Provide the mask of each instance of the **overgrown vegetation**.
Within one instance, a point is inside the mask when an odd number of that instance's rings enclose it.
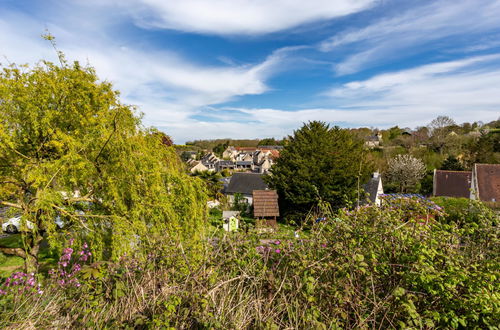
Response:
[[[1,301],[0,325],[15,327],[104,327],[246,328],[496,328],[500,321],[500,243],[498,235],[498,216],[480,204],[471,202],[477,221],[463,223],[430,221],[424,224],[419,217],[407,217],[419,210],[413,203],[411,209],[366,207],[327,215],[327,220],[314,224],[308,237],[260,241],[259,237],[249,234],[217,234],[205,238],[202,247],[169,239],[150,250],[146,257],[125,256],[115,263],[83,262],[79,259],[68,261],[65,267],[73,270],[75,263],[85,264],[77,275],[80,286],[61,285],[58,278],[37,278],[36,290],[19,291],[21,284],[1,289],[8,292]]]
[[[77,62],[69,64],[60,53],[61,65],[43,62],[32,68],[8,66],[0,74],[0,207],[9,207],[21,216],[23,247],[14,249],[3,246],[2,251],[24,258],[29,272],[37,271],[41,243],[45,238],[53,249],[61,250],[61,242],[68,233],[81,241],[85,240],[92,244],[94,255],[100,259],[115,259],[139,246],[151,244],[167,233],[180,237],[195,237],[200,230],[206,217],[204,183],[185,174],[167,136],[153,129],[144,128],[133,107],[122,104],[110,83],[99,81],[92,67],[83,67]],[[58,218],[63,228],[55,224]]]

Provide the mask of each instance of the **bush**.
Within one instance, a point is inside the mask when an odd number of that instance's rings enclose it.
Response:
[[[202,246],[190,246],[171,238],[154,248],[145,259],[126,257],[115,263],[94,263],[78,276],[82,287],[63,291],[47,279],[42,286],[43,294],[27,295],[13,304],[1,305],[0,326],[33,327],[91,327],[95,328],[136,327],[215,328],[288,328],[301,329],[354,328],[494,328],[500,324],[500,248],[496,215],[477,204],[477,222],[447,223],[435,221],[424,224],[400,208],[382,209],[370,206],[329,215],[325,221],[314,224],[307,238],[260,241],[260,237],[235,233],[206,237]]]
[[[461,226],[465,224],[478,223],[480,220],[481,216],[486,210],[484,206],[481,206],[481,203],[465,198],[441,197],[433,197],[432,200],[437,204],[443,208],[445,214],[439,217],[439,221],[446,223],[455,223]]]

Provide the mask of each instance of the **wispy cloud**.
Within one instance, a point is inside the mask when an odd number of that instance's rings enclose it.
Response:
[[[110,0],[105,2],[114,5],[118,4],[127,10],[140,26],[209,34],[228,35],[258,35],[280,31],[311,22],[325,20],[347,15],[366,9],[378,1],[374,0],[312,0],[308,1],[296,0],[190,0],[174,1],[152,0],[130,0],[118,1]],[[103,4],[102,0],[97,2]]]
[[[66,53],[68,59],[90,64],[95,67],[101,79],[111,81],[120,92],[124,102],[136,105],[145,113],[145,120],[147,125],[168,125],[185,120],[207,106],[229,101],[239,96],[261,94],[269,89],[266,82],[275,72],[282,69],[288,52],[295,51],[294,47],[278,49],[259,63],[207,65],[190,62],[170,50],[128,46],[126,40],[115,39],[110,35],[94,33],[95,27],[89,31],[85,30],[67,29],[55,20],[48,24],[21,14],[4,12],[0,17],[0,55],[16,63],[34,63],[41,59],[56,60],[55,53],[49,44],[40,37],[46,27],[55,35],[60,49]]]
[[[357,110],[387,109],[394,119],[399,113],[407,117],[402,120],[408,124],[421,124],[423,120],[429,120],[430,117],[442,114],[451,116],[460,121],[475,120],[479,118],[496,119],[500,110],[500,54],[484,56],[477,56],[461,60],[430,64],[406,70],[390,73],[380,74],[366,80],[349,82],[341,86],[332,88],[325,93],[339,106]]]
[[[348,46],[358,50],[340,62],[336,67],[336,71],[339,75],[354,73],[368,66],[372,66],[398,58],[403,53],[417,53],[423,49],[427,50],[434,48],[428,45],[435,41],[453,37],[482,36],[483,32],[499,31],[500,1],[496,0],[441,0],[414,7],[401,14],[386,18],[380,19],[365,27],[353,29],[342,33],[337,34],[320,44],[319,49],[325,52],[331,51]],[[442,49],[444,45],[438,45]]]

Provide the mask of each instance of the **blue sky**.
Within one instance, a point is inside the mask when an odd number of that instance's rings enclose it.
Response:
[[[321,120],[344,127],[414,127],[425,125],[439,115],[447,115],[459,122],[496,120],[500,114],[500,0],[204,0],[105,0],[41,1],[0,0],[0,62],[33,63],[41,59],[56,60],[53,48],[39,36],[47,29],[56,37],[58,48],[66,53],[69,59],[92,64],[103,80],[111,81],[121,93],[122,102],[138,106],[144,114],[144,124],[155,126],[171,135],[177,143],[195,139],[284,137],[308,120]]]

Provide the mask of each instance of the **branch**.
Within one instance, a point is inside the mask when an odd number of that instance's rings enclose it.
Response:
[[[24,259],[26,259],[27,255],[25,251],[21,248],[13,248],[4,246],[0,246],[0,252],[3,252],[4,254],[15,255],[20,257]]]
[[[18,204],[16,204],[4,201],[0,201],[0,204],[3,205],[19,209],[23,209],[23,207]]]
[[[116,131],[117,130],[116,123],[116,119],[119,113],[120,112],[117,112],[114,117],[113,120],[113,133],[112,131],[105,143],[100,150],[94,161],[96,164],[97,162],[97,161],[101,155],[104,149],[107,145]]]

